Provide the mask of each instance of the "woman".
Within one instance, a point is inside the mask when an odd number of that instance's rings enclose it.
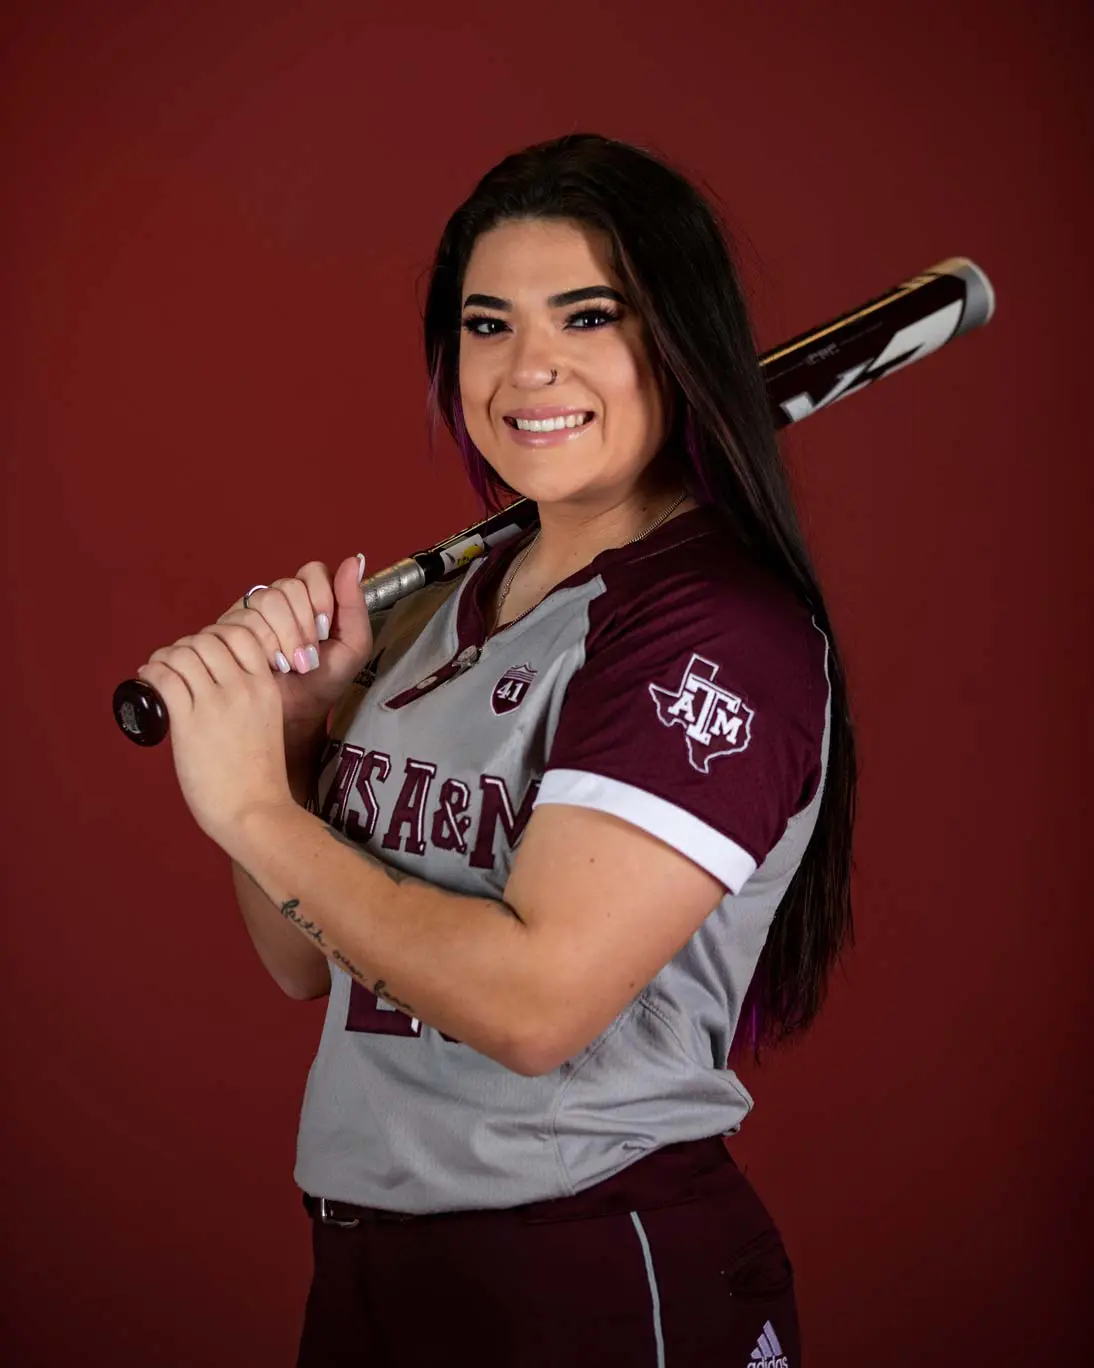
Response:
[[[370,623],[359,592],[363,555],[254,588],[206,630],[155,653],[141,672],[168,704],[179,782],[198,823],[232,857],[239,902],[263,964],[291,997],[331,996],[303,1107],[296,1174],[312,1219],[315,1266],[298,1361],[307,1368],[359,1362],[545,1364],[797,1365],[799,1345],[792,1274],[777,1228],[724,1147],[753,1103],[726,1063],[731,1044],[774,1042],[814,1019],[829,971],[850,931],[849,874],[855,768],[842,669],[784,478],[741,293],[713,211],[687,180],[643,150],[596,136],[576,134],[511,155],[488,173],[444,228],[424,316],[432,403],[456,438],[473,485],[491,508],[506,491],[536,501],[540,528],[490,551],[456,578],[418,590]]]

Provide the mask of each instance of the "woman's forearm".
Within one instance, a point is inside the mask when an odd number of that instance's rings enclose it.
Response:
[[[371,992],[410,1016],[519,1073],[527,1071],[530,1044],[541,1041],[540,1021],[544,1012],[538,946],[519,914],[502,899],[461,894],[416,877],[365,851],[333,838],[330,827],[292,802],[252,808],[222,843],[276,903],[288,925]]]
[[[315,945],[300,935],[241,865],[233,860],[231,866],[234,888],[244,923],[263,966],[282,990],[294,1000],[310,1000],[329,993],[331,979],[327,958]],[[302,807],[306,807],[326,732],[324,727],[304,730],[302,735],[286,735],[286,758],[290,787],[294,800]]]
[[[262,964],[284,993],[296,1000],[307,1000],[327,995],[331,981],[328,961],[321,951],[298,933],[242,867],[233,859],[231,866],[236,897],[247,930]]]

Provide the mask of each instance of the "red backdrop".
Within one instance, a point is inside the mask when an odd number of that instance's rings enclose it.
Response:
[[[210,621],[246,584],[363,549],[375,569],[472,521],[479,511],[449,446],[428,455],[417,302],[442,221],[483,171],[507,151],[570,129],[595,129],[660,149],[719,196],[738,232],[761,345],[771,346],[953,253],[973,256],[995,283],[999,311],[990,326],[794,430],[785,441],[854,691],[863,766],[856,877],[857,940],[814,1032],[745,1076],[758,1104],[733,1148],[780,1222],[797,1268],[808,1361],[812,1366],[1075,1363],[1090,1200],[1086,980],[1092,944],[1085,879],[1089,467],[1084,461],[1092,238],[1089,10],[1063,3],[783,4],[429,2],[380,18],[358,3],[8,3],[0,84],[10,132],[3,215],[5,544],[6,1216],[10,1239],[8,1363],[176,1368],[291,1364],[311,1259],[291,1172],[298,1102],[324,1008],[285,1000],[259,967],[233,905],[224,856],[198,833],[177,794],[168,752],[134,748],[114,728],[109,694],[154,648]]]

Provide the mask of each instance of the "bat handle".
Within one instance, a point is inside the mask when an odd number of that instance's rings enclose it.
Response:
[[[485,550],[484,538],[476,533],[476,528],[495,529],[492,534],[497,539],[518,533],[529,519],[514,522],[511,531],[507,530],[503,515],[496,515],[443,544],[446,554],[442,555],[431,549],[403,559],[373,575],[360,586],[369,616],[376,615],[413,591],[454,571]],[[129,679],[116,686],[112,701],[114,716],[119,728],[135,743],[144,746],[159,745],[169,733],[169,718],[163,700],[154,688],[138,679]]]
[[[166,737],[169,727],[168,715],[162,699],[154,688],[138,679],[129,679],[119,684],[113,693],[113,709],[115,720],[123,732],[135,743],[144,746],[158,745]]]

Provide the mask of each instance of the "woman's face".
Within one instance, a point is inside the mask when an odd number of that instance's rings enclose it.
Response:
[[[480,453],[510,486],[539,503],[574,499],[613,504],[630,493],[664,441],[664,405],[646,347],[643,321],[623,297],[623,285],[610,268],[608,237],[572,221],[533,219],[505,222],[478,237],[464,276],[459,372],[460,394],[467,430]],[[544,421],[562,413],[578,425],[547,431],[519,430],[517,420]]]

